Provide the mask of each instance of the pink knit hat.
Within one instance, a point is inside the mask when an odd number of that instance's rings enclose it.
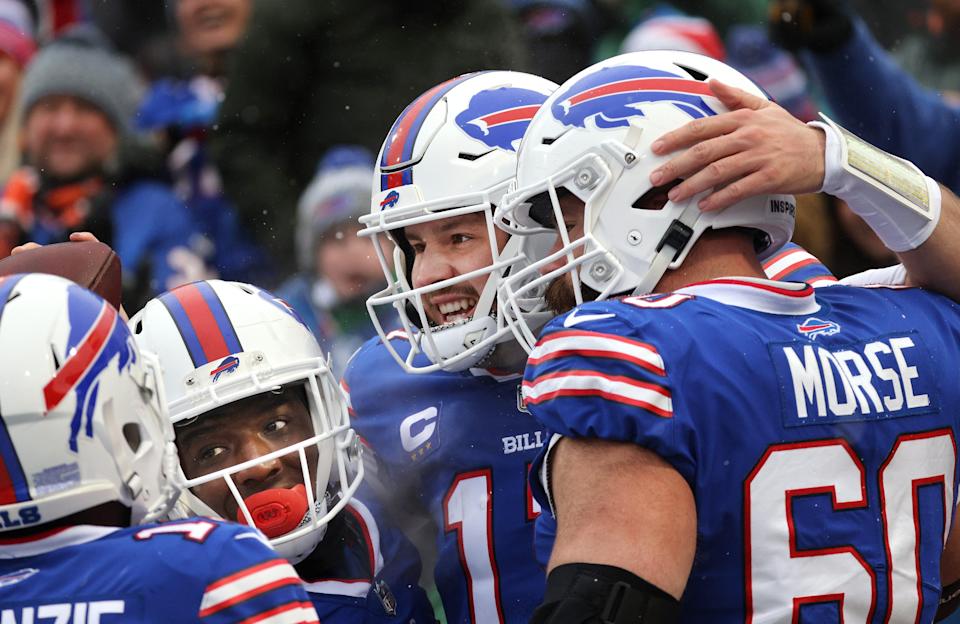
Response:
[[[36,46],[33,36],[33,21],[29,12],[25,5],[18,0],[0,0],[0,52],[7,54],[17,62],[20,67],[24,67],[36,51]]]

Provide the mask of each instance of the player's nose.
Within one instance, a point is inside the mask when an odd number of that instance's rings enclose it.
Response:
[[[258,462],[238,472],[235,476],[236,483],[242,487],[265,483],[276,477],[283,470],[282,457],[277,457]],[[256,437],[251,437],[243,442],[238,449],[238,458],[240,463],[256,459],[268,454],[275,449],[264,441]]]
[[[439,282],[456,276],[457,272],[454,266],[451,258],[444,254],[434,253],[424,253],[417,256],[415,260],[412,275],[412,287],[418,288]]]

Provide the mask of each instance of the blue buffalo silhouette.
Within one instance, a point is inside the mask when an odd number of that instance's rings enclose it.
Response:
[[[70,325],[66,354],[76,353],[78,357],[82,357],[82,344],[93,338],[91,332],[99,320],[114,317],[107,330],[107,336],[99,353],[89,360],[71,389],[76,395],[75,411],[71,423],[71,433],[69,439],[69,448],[74,452],[78,451],[77,439],[82,427],[87,438],[93,438],[93,415],[97,404],[100,375],[113,363],[121,373],[132,364],[137,358],[130,333],[126,329],[123,321],[116,312],[107,309],[108,304],[97,299],[78,286],[70,285],[68,289],[68,317]]]
[[[593,118],[596,126],[600,128],[627,127],[630,117],[645,116],[639,104],[655,102],[669,102],[693,118],[699,118],[718,114],[704,100],[701,95],[711,95],[707,84],[685,76],[641,66],[615,66],[601,69],[582,78],[557,97],[551,107],[554,117],[563,124],[585,128],[587,119]]]
[[[497,148],[509,151],[515,151],[515,144],[524,134],[529,123],[538,109],[547,99],[546,95],[532,90],[513,87],[502,87],[478,92],[471,99],[467,108],[456,116],[455,122],[467,135],[483,143],[490,148]]]

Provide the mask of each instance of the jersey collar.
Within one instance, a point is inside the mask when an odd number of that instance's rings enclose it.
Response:
[[[304,581],[305,590],[309,593],[318,594],[329,594],[363,598],[370,593],[374,581],[382,571],[384,563],[383,555],[380,548],[380,537],[379,528],[370,510],[357,499],[351,499],[342,513],[349,514],[351,520],[357,524],[358,529],[362,534],[364,543],[357,546],[366,550],[365,556],[369,557],[369,566],[371,570],[371,578],[345,578],[341,579],[333,578]]]
[[[724,304],[772,314],[787,315],[800,315],[809,314],[819,311],[820,307],[816,300],[813,287],[805,283],[791,282],[781,282],[765,279],[745,277],[726,277],[688,285],[674,292],[681,294],[686,294],[711,299]]]
[[[78,525],[55,529],[28,537],[16,538],[3,538],[0,533],[0,559],[11,559],[38,555],[67,547],[94,541],[116,532],[120,528],[89,525]]]

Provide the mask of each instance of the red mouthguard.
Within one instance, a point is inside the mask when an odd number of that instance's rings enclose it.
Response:
[[[278,537],[291,531],[299,525],[307,512],[308,504],[304,484],[299,484],[289,489],[281,488],[271,489],[256,493],[248,497],[244,501],[257,528],[269,538]],[[238,523],[248,524],[242,511],[238,509]]]

